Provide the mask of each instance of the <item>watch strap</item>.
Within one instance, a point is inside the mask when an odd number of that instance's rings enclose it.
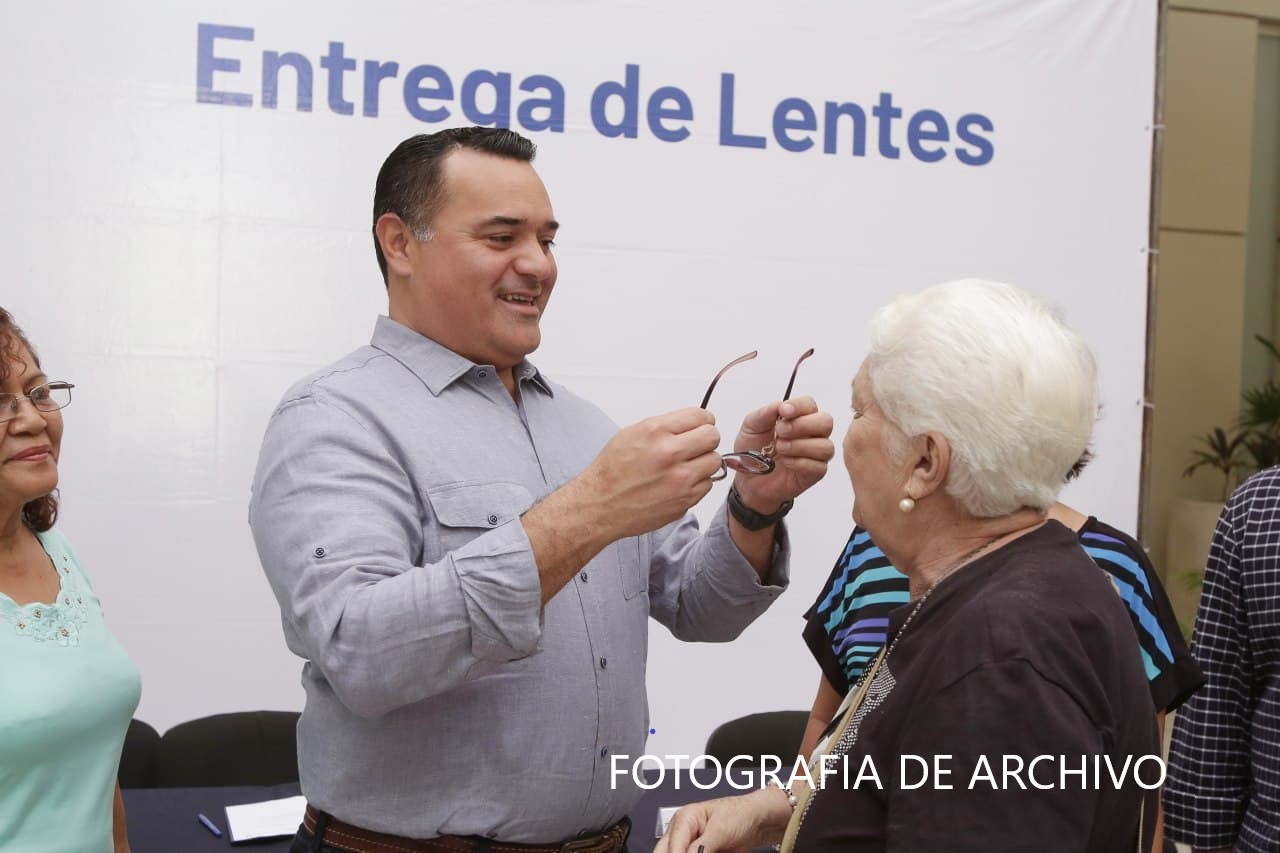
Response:
[[[783,502],[777,510],[770,514],[762,514],[752,509],[745,504],[735,485],[731,485],[727,500],[728,511],[745,529],[753,531],[761,530],[776,524],[793,508],[794,501],[789,499]]]

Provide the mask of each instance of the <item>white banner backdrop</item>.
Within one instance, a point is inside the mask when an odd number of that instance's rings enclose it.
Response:
[[[384,157],[402,137],[452,124],[507,122],[531,135],[560,222],[560,279],[535,362],[623,423],[696,402],[716,368],[750,348],[762,354],[725,377],[712,406],[727,437],[747,410],[780,394],[795,356],[814,346],[796,385],[836,414],[837,441],[849,422],[849,382],[864,351],[867,316],[896,294],[968,274],[1012,281],[1049,295],[1091,342],[1100,361],[1104,403],[1092,469],[1066,494],[1070,503],[1132,531],[1136,522],[1146,315],[1146,255],[1157,4],[1086,0],[873,0],[861,3],[673,0],[311,3],[134,0],[126,3],[25,4],[9,11],[11,37],[0,60],[10,106],[0,149],[5,269],[0,300],[30,332],[52,377],[76,382],[61,462],[64,521],[105,604],[108,620],[144,673],[141,716],[163,729],[187,718],[234,709],[301,707],[300,663],[284,648],[276,605],[260,570],[246,522],[248,488],[266,418],[283,390],[298,377],[366,342],[386,299],[369,238],[373,180]],[[795,541],[792,590],[732,645],[680,645],[655,623],[650,650],[651,753],[697,753],[715,724],[755,710],[809,707],[819,675],[799,636],[805,611],[849,534],[851,491],[838,459],[827,479],[799,502],[789,520]],[[720,486],[696,510],[705,520],[724,497]]]

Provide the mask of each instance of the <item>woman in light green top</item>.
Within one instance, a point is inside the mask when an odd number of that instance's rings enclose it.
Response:
[[[105,626],[99,602],[66,538],[52,528],[56,515],[57,462],[63,425],[60,409],[69,404],[71,385],[46,378],[34,351],[9,313],[0,307],[0,849],[9,853],[120,853],[129,849],[116,774],[125,734],[140,695],[139,672]]]

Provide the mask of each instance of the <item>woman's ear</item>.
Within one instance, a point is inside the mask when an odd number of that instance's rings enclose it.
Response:
[[[941,489],[945,483],[950,463],[950,444],[944,436],[936,432],[930,432],[912,439],[911,448],[913,467],[908,476],[907,491],[908,495],[917,501]]]

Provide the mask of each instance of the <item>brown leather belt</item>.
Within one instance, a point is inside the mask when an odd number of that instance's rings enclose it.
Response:
[[[353,853],[469,853],[473,851],[491,851],[495,853],[615,853],[624,852],[631,822],[626,818],[598,835],[566,842],[560,845],[534,845],[495,841],[481,838],[457,836],[446,836],[430,839],[413,839],[369,830],[343,822],[308,805],[304,813],[303,826],[312,836],[316,835],[318,822],[323,824],[322,845]]]

